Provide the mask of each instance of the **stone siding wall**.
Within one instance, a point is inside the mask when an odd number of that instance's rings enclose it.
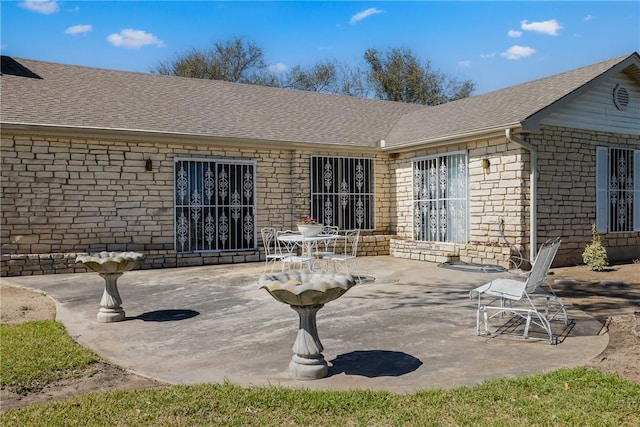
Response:
[[[502,137],[472,142],[467,144],[420,151],[398,158],[396,167],[397,197],[396,202],[399,207],[397,238],[391,241],[391,254],[399,257],[437,262],[454,261],[492,263],[507,266],[510,250],[501,246],[508,244],[521,248],[529,243],[525,230],[528,230],[528,193],[529,172],[528,167],[529,153]],[[462,150],[467,151],[469,166],[469,206],[468,244],[439,243],[414,241],[412,235],[412,159],[425,156],[443,155]],[[483,159],[490,163],[488,168],[483,167]]]
[[[398,158],[396,170],[398,217],[397,239],[392,240],[390,250],[393,255],[408,258],[441,261],[457,259],[466,262],[499,264],[508,268],[510,256],[529,257],[529,240],[530,153],[503,137],[489,140],[473,142],[463,146],[455,146],[420,152]],[[640,138],[634,136],[543,126],[541,132],[526,138],[537,150],[538,179],[537,186],[537,240],[538,246],[548,238],[561,237],[563,242],[555,259],[554,266],[583,264],[582,253],[591,239],[591,224],[595,222],[595,155],[597,146],[640,149]],[[411,230],[412,224],[411,159],[415,157],[452,152],[463,149],[469,150],[469,243],[442,247],[434,243],[413,241]],[[600,235],[612,261],[640,258],[640,232],[607,233]],[[483,158],[490,162],[488,170],[482,167]]]
[[[582,254],[587,244],[591,242],[591,225],[596,221],[595,160],[597,146],[634,149],[640,149],[640,138],[636,136],[627,136],[603,132],[588,131],[548,126],[542,128],[542,132],[530,139],[538,148],[538,242],[541,243],[548,237],[562,236],[563,243],[556,257],[556,265],[569,265],[582,264]],[[640,258],[640,232],[631,232],[627,233],[601,233],[602,243],[608,250],[610,260],[627,260]]]
[[[392,256],[401,258],[440,263],[450,261],[455,261],[459,260],[458,249],[455,244],[448,243],[413,241],[398,239],[392,239],[391,242],[390,252]]]
[[[232,147],[225,144],[193,145],[26,135],[10,135],[3,132],[1,144],[2,168],[1,275],[8,276],[86,271],[84,266],[75,264],[76,254],[101,251],[140,251],[147,257],[140,268],[154,268],[250,262],[260,262],[264,257],[259,229],[266,225],[280,229],[293,228],[300,217],[309,213],[310,200],[309,177],[309,160],[311,155],[335,156],[336,153],[295,150],[270,150]],[[174,247],[174,161],[175,157],[192,158],[256,160],[257,250],[179,254]],[[360,255],[388,253],[388,238],[381,237],[390,230],[390,187],[379,187],[376,196],[376,229],[363,233]],[[385,155],[375,157],[376,182],[388,182],[390,173]],[[152,172],[144,169],[147,158],[152,161]]]
[[[395,236],[389,235],[368,235],[361,233],[360,239],[358,243],[358,256],[375,256],[390,255],[390,241]]]
[[[259,232],[257,249],[248,251],[178,254],[174,247],[174,161],[175,157],[251,159],[256,161],[257,231],[262,227],[293,228],[300,217],[310,212],[309,161],[311,155],[337,156],[336,152],[232,147],[222,143],[199,144],[165,143],[11,134],[4,132],[1,140],[2,214],[0,218],[1,276],[85,271],[84,266],[74,264],[77,254],[104,250],[144,252],[146,259],[141,268],[159,268],[263,261]],[[338,155],[375,158],[376,230],[362,230],[359,255],[387,255],[438,262],[456,260],[506,265],[509,255],[519,251],[527,256],[529,241],[529,152],[501,137],[393,156],[347,153]],[[582,252],[591,239],[590,227],[595,220],[595,146],[640,149],[639,137],[543,126],[542,131],[527,139],[538,151],[538,244],[550,237],[561,236],[563,240],[555,265],[580,264]],[[467,150],[469,158],[469,241],[465,244],[440,244],[412,241],[412,158]],[[605,233],[602,238],[612,260],[640,258],[640,233]],[[152,160],[152,172],[145,169],[146,159]],[[489,160],[489,168],[483,168],[483,160]]]

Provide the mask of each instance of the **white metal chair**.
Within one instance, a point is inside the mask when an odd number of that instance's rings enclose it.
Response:
[[[345,231],[344,239],[344,245],[342,253],[335,253],[324,256],[323,259],[333,263],[334,271],[337,271],[337,266],[340,265],[347,274],[354,275],[350,272],[353,271],[357,277],[359,282],[363,280],[360,277],[357,265],[357,253],[360,231],[359,229]],[[349,264],[352,264],[352,269],[349,268]]]
[[[278,261],[280,261],[287,256],[280,251],[280,247],[277,240],[277,230],[272,227],[265,227],[261,229],[263,245],[265,252],[265,262],[264,273],[266,273],[270,266],[269,272],[273,272],[275,266]]]
[[[564,304],[557,297],[551,286],[547,285],[548,291],[541,288],[550,267],[562,241],[558,238],[545,242],[541,247],[525,282],[509,278],[497,278],[484,285],[474,289],[469,293],[470,299],[477,295],[476,333],[480,336],[480,313],[483,313],[485,334],[490,335],[488,323],[490,319],[498,315],[502,316],[506,313],[510,313],[526,320],[523,336],[528,339],[531,322],[544,329],[549,338],[549,342],[553,345],[553,332],[550,323],[558,314],[562,313],[565,325],[569,322]],[[491,310],[496,311],[491,316],[487,313]],[[544,307],[539,301],[544,300]]]
[[[277,244],[278,242],[280,252],[285,255],[282,259],[282,269],[284,271],[286,267],[290,270],[296,266],[298,266],[300,271],[302,271],[304,266],[307,266],[308,271],[312,271],[312,267],[314,259],[315,258],[307,253],[306,249],[305,236],[296,231],[289,230],[277,231]]]
[[[335,236],[335,238],[321,241],[316,243],[313,253],[315,261],[321,260],[325,263],[323,269],[325,272],[328,268],[328,260],[325,259],[325,257],[335,254],[335,248],[339,233],[339,227],[335,226],[324,226],[321,231],[320,235],[329,236]]]

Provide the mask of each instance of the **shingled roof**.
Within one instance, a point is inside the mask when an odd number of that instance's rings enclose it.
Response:
[[[0,121],[4,124],[113,131],[124,130],[144,133],[238,139],[269,142],[330,144],[359,147],[376,147],[382,138],[388,147],[398,147],[433,141],[480,131],[517,126],[535,127],[538,115],[554,104],[567,100],[604,73],[625,71],[640,82],[640,57],[635,53],[539,80],[433,107],[225,82],[99,69],[7,57],[2,57],[1,95],[2,99]]]
[[[634,53],[548,77],[532,81],[481,95],[471,97],[432,107],[425,111],[418,111],[405,114],[386,138],[387,146],[409,145],[434,141],[489,130],[504,129],[518,126],[531,131],[537,130],[538,123],[545,110],[561,102],[567,102],[580,94],[582,90],[586,90],[593,81],[606,73],[615,73],[624,71],[640,83],[640,57]]]
[[[375,147],[404,113],[426,108],[424,106],[365,99],[218,81],[107,70],[21,59],[2,57],[1,122],[79,128],[135,131],[184,135],[271,141],[336,144]]]

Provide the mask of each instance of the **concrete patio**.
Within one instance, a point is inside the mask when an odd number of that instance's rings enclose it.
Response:
[[[289,378],[288,369],[298,325],[298,315],[289,307],[276,301],[256,284],[264,268],[262,263],[132,271],[124,274],[118,282],[127,320],[115,323],[97,323],[96,318],[105,281],[95,273],[2,278],[5,283],[45,292],[57,302],[57,319],[63,323],[72,337],[104,358],[135,373],[167,382],[186,384],[229,381],[240,385],[274,385],[315,389],[368,389],[409,392],[421,389],[471,385],[493,378],[508,378],[583,364],[603,351],[608,343],[608,335],[602,333],[602,325],[581,311],[569,306],[569,315],[576,322],[562,334],[558,345],[550,345],[543,334],[535,334],[528,340],[513,336],[479,337],[475,335],[475,304],[468,299],[469,290],[487,281],[485,274],[444,269],[431,263],[382,256],[359,258],[359,267],[365,281],[319,311],[317,321],[319,334],[325,349],[323,353],[330,366],[329,376],[320,380],[298,381]]]

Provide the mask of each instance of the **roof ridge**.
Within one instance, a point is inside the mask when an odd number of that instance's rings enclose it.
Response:
[[[213,84],[223,86],[235,86],[239,88],[269,91],[277,91],[281,93],[298,94],[306,96],[333,97],[343,99],[355,100],[397,107],[410,109],[413,108],[417,109],[428,107],[421,104],[404,103],[380,99],[370,98],[365,98],[340,94],[326,93],[290,88],[284,88],[272,86],[240,82],[212,79],[207,79],[172,75],[158,74],[147,72],[113,69],[82,65],[61,63],[41,60],[17,57],[6,55],[1,55],[3,64],[8,58],[16,62],[24,61],[44,64],[52,66],[84,70],[117,74],[126,74],[143,77],[166,79],[174,79],[195,84]]]
[[[3,100],[0,120],[4,123],[57,126],[62,129],[100,129],[107,131],[122,129],[134,132],[149,132],[198,137],[240,139],[256,141],[289,141],[369,148],[376,147],[381,139],[386,140],[388,146],[410,144],[522,123],[535,114],[558,102],[608,71],[619,70],[622,63],[634,64],[624,70],[638,80],[636,70],[640,57],[636,52],[626,55],[490,92],[434,106],[423,105],[231,82],[106,69],[2,56],[3,66],[13,67],[13,73],[4,74],[1,88]]]
[[[497,92],[511,89],[526,85],[539,84],[540,82],[558,78],[562,76],[573,74],[582,73],[587,70],[599,68],[605,66],[605,64],[609,64],[612,66],[607,67],[607,70],[614,65],[619,63],[636,54],[635,52],[630,54],[620,56],[606,60],[576,68],[571,69],[561,72],[531,80],[514,85],[477,95],[477,96],[481,96]],[[607,71],[604,69],[603,73]]]
[[[526,82],[516,85],[430,107],[426,112],[409,112],[403,115],[386,137],[388,146],[402,146],[459,135],[465,135],[470,133],[519,125],[534,131],[541,115],[549,107],[560,102],[565,102],[596,79],[633,58],[640,62],[640,56],[635,52],[629,54]]]

